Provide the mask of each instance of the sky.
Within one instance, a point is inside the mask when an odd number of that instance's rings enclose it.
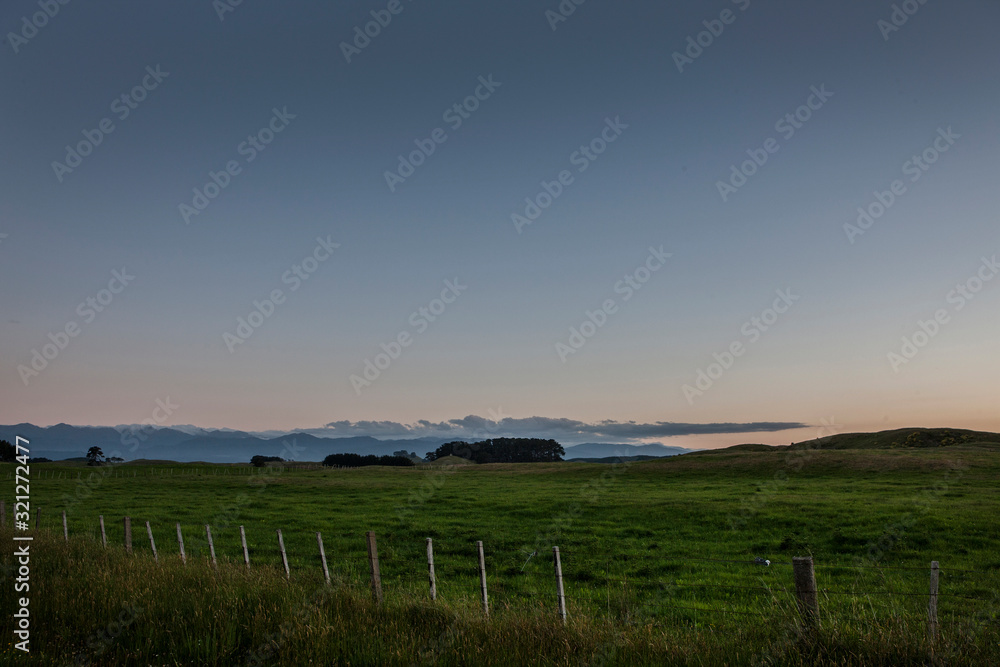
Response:
[[[328,428],[331,434],[381,433],[378,423],[420,435],[424,424],[514,420],[497,433],[525,435],[531,423],[572,423],[572,428],[543,431],[570,438],[711,447],[747,442],[782,444],[831,433],[919,426],[1000,430],[997,369],[1000,290],[997,227],[999,2],[982,0],[841,3],[743,0],[684,2],[341,2],[190,0],[164,2],[9,0],[0,7],[0,166],[0,423],[111,425],[143,422],[263,431]]]

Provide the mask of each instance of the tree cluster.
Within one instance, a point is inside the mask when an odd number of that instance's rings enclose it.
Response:
[[[472,443],[456,441],[443,444],[433,452],[428,452],[426,457],[429,462],[448,456],[455,456],[478,463],[541,462],[561,461],[566,451],[559,443],[551,439],[525,438],[494,438]]]
[[[415,465],[414,461],[408,457],[400,456],[391,456],[361,455],[353,453],[344,453],[342,454],[332,454],[326,457],[323,462],[323,466],[353,467],[376,466],[411,466]]]
[[[281,457],[273,456],[255,455],[250,460],[251,464],[256,467],[262,467],[269,463],[280,463],[285,461]]]

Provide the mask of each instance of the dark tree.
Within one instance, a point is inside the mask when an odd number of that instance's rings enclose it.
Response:
[[[472,451],[472,447],[469,443],[462,441],[451,441],[440,446],[433,452],[427,452],[426,460],[433,461],[448,456],[458,456],[462,458],[471,459]]]
[[[5,440],[0,440],[0,462],[11,462],[15,461],[16,453],[16,449],[14,445]]]
[[[100,466],[104,459],[104,454],[100,447],[94,446],[88,449],[86,456],[88,466]]]
[[[262,467],[269,463],[279,463],[285,461],[281,457],[271,456],[256,455],[251,458],[251,464],[256,467]]]

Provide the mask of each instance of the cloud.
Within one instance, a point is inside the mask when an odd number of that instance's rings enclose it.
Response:
[[[654,438],[666,438],[695,435],[771,432],[803,428],[809,425],[798,422],[707,423],[701,424],[666,422],[641,423],[633,421],[623,422],[608,420],[591,423],[565,418],[538,417],[517,418],[495,415],[491,418],[469,415],[465,417],[441,422],[421,420],[411,424],[391,421],[350,421],[346,420],[331,422],[319,429],[311,429],[306,432],[325,437],[367,436],[396,439],[430,437],[468,440],[495,437],[537,437],[552,438],[566,444],[589,442],[610,442],[628,444]]]

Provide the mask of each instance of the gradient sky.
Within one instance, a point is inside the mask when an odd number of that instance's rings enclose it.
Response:
[[[961,309],[953,292],[1000,250],[997,232],[999,3],[985,0],[929,1],[886,39],[877,22],[891,19],[892,2],[586,2],[553,30],[545,13],[559,2],[410,2],[348,63],[340,46],[389,2],[245,1],[221,19],[210,0],[70,2],[26,40],[10,38],[39,7],[37,1],[9,0],[0,7],[0,118],[0,284],[0,423],[113,425],[143,421],[167,397],[179,407],[162,423],[276,431],[379,419],[407,424],[479,415],[647,423],[795,422],[809,427],[769,433],[686,435],[651,439],[693,448],[751,441],[781,444],[829,432],[930,425],[997,430],[1000,280],[988,281]],[[178,208],[232,159],[243,171],[188,225]],[[230,351],[223,336],[276,288],[287,298],[247,341]],[[518,232],[511,217],[565,169],[574,180],[538,219]],[[438,127],[448,136],[413,174],[391,192],[384,175]],[[108,117],[115,129],[61,182],[51,165]],[[897,178],[907,189],[853,244],[844,228]],[[780,148],[724,202],[716,185],[771,137]],[[609,298],[617,309],[581,348],[562,360],[556,346]],[[349,380],[403,332],[413,342],[360,394]],[[341,246],[295,291],[281,277],[328,237]],[[296,116],[251,163],[237,147],[270,122],[275,107]],[[746,350],[703,393],[688,400],[683,389],[736,341]],[[124,268],[136,278],[90,323],[77,310]],[[674,58],[725,9],[733,20],[682,73]],[[673,256],[626,302],[615,286],[661,247]],[[608,118],[628,126],[581,174],[570,156],[600,134]],[[19,369],[71,322],[80,332],[26,384]],[[915,355],[895,368],[887,358],[941,309],[947,320]],[[834,94],[788,139],[774,125],[822,87]],[[500,84],[456,130],[442,116],[490,76]],[[169,74],[122,120],[111,105],[156,67]],[[958,136],[915,183],[902,170],[949,128]],[[778,289],[799,297],[756,341],[742,331],[774,302]],[[419,314],[455,279],[467,288],[423,331]]]

